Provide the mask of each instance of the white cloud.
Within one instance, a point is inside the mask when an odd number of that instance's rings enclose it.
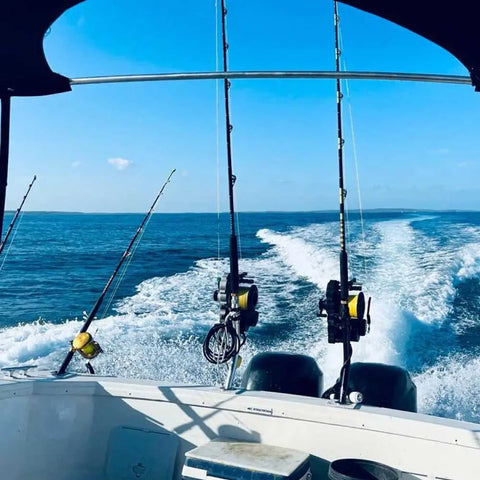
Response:
[[[110,158],[109,160],[108,158],[108,163],[112,165],[118,170],[124,170],[128,168],[133,162],[129,160],[121,158]]]

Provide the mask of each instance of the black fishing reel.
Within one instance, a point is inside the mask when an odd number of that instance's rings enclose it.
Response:
[[[247,273],[241,273],[239,277],[239,283],[238,294],[234,294],[232,290],[232,283],[230,274],[218,279],[218,287],[213,296],[214,300],[220,303],[219,322],[210,329],[203,343],[203,352],[205,357],[210,363],[219,364],[224,363],[238,354],[246,339],[246,333],[250,327],[255,327],[258,322],[258,313],[255,309],[258,301],[258,291],[253,279],[247,277]]]
[[[325,298],[319,300],[320,317],[327,317],[328,331],[328,342],[333,344],[336,343],[343,343],[344,339],[344,326],[340,311],[341,301],[341,295],[340,282],[336,280],[330,280],[327,286]],[[350,341],[358,342],[360,338],[368,333],[371,321],[370,314],[370,310],[371,298],[368,298],[366,316],[365,313],[365,297],[362,291],[362,286],[356,283],[356,279],[352,279],[349,283],[348,310],[350,329]]]

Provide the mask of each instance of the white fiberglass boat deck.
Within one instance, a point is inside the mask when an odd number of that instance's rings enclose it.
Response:
[[[166,385],[154,382],[69,374],[67,368],[76,351],[88,360],[87,367],[93,375],[91,360],[102,351],[87,331],[120,264],[115,271],[71,347],[56,375],[39,372],[32,375],[22,367],[9,370],[0,382],[0,480],[181,480],[327,480],[419,480],[474,480],[480,478],[480,425],[417,414],[416,409],[416,389],[407,373],[393,366],[351,364],[352,351],[349,343],[367,334],[370,324],[369,305],[355,280],[349,278],[345,237],[341,102],[343,95],[337,81],[337,111],[340,208],[340,282],[332,279],[327,286],[325,298],[320,300],[320,314],[327,317],[328,343],[342,343],[344,356],[339,384],[324,392],[322,374],[312,358],[280,356],[255,356],[248,391],[199,386]],[[43,54],[43,40],[49,27],[63,12],[84,0],[4,0],[0,5],[2,26],[0,96],[0,241],[3,221],[9,154],[11,96],[45,96],[68,91],[74,85],[106,81],[102,79],[72,79],[52,72]],[[177,78],[224,78],[226,134],[231,224],[230,251],[230,273],[219,280],[215,298],[220,303],[219,320],[208,333],[203,346],[204,355],[212,364],[231,363],[226,385],[231,388],[247,330],[257,324],[257,286],[239,270],[233,198],[235,179],[231,163],[229,103],[229,77],[295,77],[323,75],[288,72],[229,73],[227,64],[226,7],[221,1],[223,74],[177,74]],[[451,52],[467,67],[475,89],[480,90],[480,57],[478,53],[478,6],[471,0],[453,2],[360,0],[341,1],[387,19],[426,37]],[[331,462],[347,458],[380,463],[394,475],[343,476],[335,473]],[[336,76],[341,78],[337,2],[334,6]],[[171,76],[114,77],[111,81],[166,80]],[[386,391],[402,410],[367,406],[372,405],[392,406],[383,398]],[[465,78],[441,76],[434,81],[464,82]],[[411,79],[434,80],[424,74]],[[356,74],[363,78],[372,77],[368,72]],[[292,388],[303,395],[290,394]]]
[[[115,378],[72,375],[62,379],[47,376],[18,378],[5,379],[0,384],[0,431],[0,463],[2,467],[2,478],[31,480],[76,479],[104,480],[145,478],[180,479],[186,451],[219,438],[228,441],[251,442],[299,450],[310,454],[310,464],[313,480],[326,480],[329,462],[339,458],[369,458],[403,471],[401,478],[471,480],[480,476],[480,425],[386,409],[362,406],[342,405],[330,400],[269,392],[229,391],[203,386],[171,386],[148,381],[123,380]]]

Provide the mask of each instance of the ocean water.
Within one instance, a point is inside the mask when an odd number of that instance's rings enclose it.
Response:
[[[358,214],[349,214],[348,235],[350,268],[372,299],[372,332],[354,346],[354,361],[379,361],[408,367],[418,388],[420,412],[480,423],[480,213],[428,212],[381,212],[365,212],[363,229]],[[228,216],[212,214],[154,214],[118,286],[112,287],[113,298],[108,297],[90,329],[105,352],[92,362],[98,374],[209,384],[223,382],[224,368],[213,366],[202,358],[201,344],[208,329],[218,320],[218,307],[212,296],[218,276],[228,270]],[[141,214],[85,214],[25,213],[18,224],[13,241],[0,258],[0,366],[34,364],[47,369],[58,369],[74,335],[81,328],[83,311],[90,311],[141,221]],[[239,213],[241,255],[240,268],[255,278],[260,293],[258,326],[249,331],[240,374],[250,358],[259,351],[276,350],[307,353],[315,358],[325,375],[325,387],[334,382],[341,367],[341,346],[326,343],[326,320],[317,317],[318,300],[330,279],[338,277],[338,226],[336,213],[311,212],[307,213]],[[85,372],[84,364],[76,357],[70,370]],[[6,226],[13,215],[7,213]]]

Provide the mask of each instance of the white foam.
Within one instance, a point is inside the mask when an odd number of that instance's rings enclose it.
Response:
[[[52,367],[46,359],[53,352],[59,352],[63,349],[67,354],[69,342],[80,328],[81,322],[72,321],[59,325],[41,321],[37,321],[29,324],[23,324],[13,327],[4,328],[0,330],[0,366],[9,366],[21,364],[39,364],[46,368]]]
[[[372,361],[403,365],[412,327],[418,321],[427,328],[437,328],[451,314],[456,282],[480,274],[480,229],[472,227],[468,232],[469,245],[465,246],[456,236],[444,245],[414,229],[408,219],[373,223],[368,228],[365,240],[360,238],[358,222],[351,225],[350,260],[361,273],[365,259],[368,275],[361,275],[366,292],[373,295],[371,333],[354,346],[354,361]],[[186,272],[165,277],[151,278],[138,285],[135,294],[119,302],[114,315],[94,322],[90,330],[106,352],[93,362],[98,373],[194,383],[219,383],[224,371],[211,366],[202,358],[201,343],[208,328],[218,320],[218,305],[211,299],[218,275],[228,270],[227,260],[202,259]],[[296,228],[282,233],[262,228],[257,234],[261,241],[271,246],[266,253],[256,258],[240,260],[240,268],[254,277],[260,289],[260,321],[258,327],[250,331],[248,341],[242,352],[244,359],[240,374],[254,353],[270,349],[308,353],[316,359],[324,372],[326,387],[334,383],[340,371],[343,347],[326,343],[326,321],[316,317],[318,299],[330,279],[338,279],[338,224],[330,223]],[[474,379],[475,369],[480,367],[480,359],[456,356],[445,358],[416,378],[421,411],[466,419],[479,419],[479,413],[472,405],[471,399],[480,394],[480,383]],[[47,369],[57,369],[68,349],[70,341],[79,330],[81,322],[73,320],[59,325],[46,322],[36,322],[0,330],[0,366],[34,362]],[[80,359],[76,359],[71,369],[84,370]]]
[[[165,326],[174,326],[178,329],[186,329],[199,324],[210,324],[215,316],[210,310],[213,303],[212,296],[213,292],[216,287],[216,280],[219,272],[227,268],[225,262],[219,262],[215,260],[205,260],[199,262],[187,272],[166,277],[158,277],[146,280],[137,286],[135,295],[126,298],[119,303],[116,309],[120,315],[128,315],[138,318],[152,321]]]
[[[469,355],[458,354],[439,359],[435,366],[428,369],[423,373],[414,378],[417,387],[419,411],[460,420],[480,422],[480,404],[478,400],[480,396],[480,380],[478,373],[480,366],[480,358],[473,358]]]
[[[472,278],[478,276],[480,273],[480,243],[471,243],[461,248],[459,252],[459,262],[457,276],[458,280],[464,280],[468,278]]]
[[[207,383],[212,383],[212,371],[202,356],[201,343],[208,328],[218,321],[218,306],[213,300],[213,293],[219,273],[228,271],[227,260],[204,259],[199,261],[187,272],[166,277],[151,278],[138,285],[136,294],[122,300],[117,306],[117,314],[93,322],[90,330],[106,353],[95,360],[95,369],[100,373],[180,381],[197,382],[202,379]],[[2,329],[0,340],[0,366],[9,366],[21,363],[34,363],[48,369],[57,370],[69,347],[69,342],[80,329],[82,321],[69,321],[59,325],[46,322],[39,322]],[[293,283],[282,262],[274,255],[268,254],[256,259],[241,260],[241,268],[253,275],[260,287],[260,301],[259,308],[262,320],[258,329],[279,321],[275,304],[280,299],[291,302],[298,287]],[[78,360],[71,369],[85,369]]]
[[[280,233],[276,233],[270,230],[262,229],[256,234],[263,242],[271,244],[284,262],[287,268],[297,277],[304,278],[321,288],[324,289],[328,281],[333,278],[338,278],[338,254],[336,257],[331,249],[332,243],[327,243],[330,247],[315,245],[301,238],[306,229],[300,229],[288,234]],[[316,230],[316,238],[330,238],[330,233],[324,225],[316,225],[311,228]]]
[[[421,322],[430,323],[443,320],[449,314],[455,290],[452,281],[452,267],[454,263],[454,257],[451,251],[442,249],[433,241],[419,232],[415,232],[408,221],[394,221],[376,224],[381,236],[381,242],[378,247],[377,258],[378,263],[371,275],[372,280],[369,284],[370,289],[393,306],[412,313]]]

